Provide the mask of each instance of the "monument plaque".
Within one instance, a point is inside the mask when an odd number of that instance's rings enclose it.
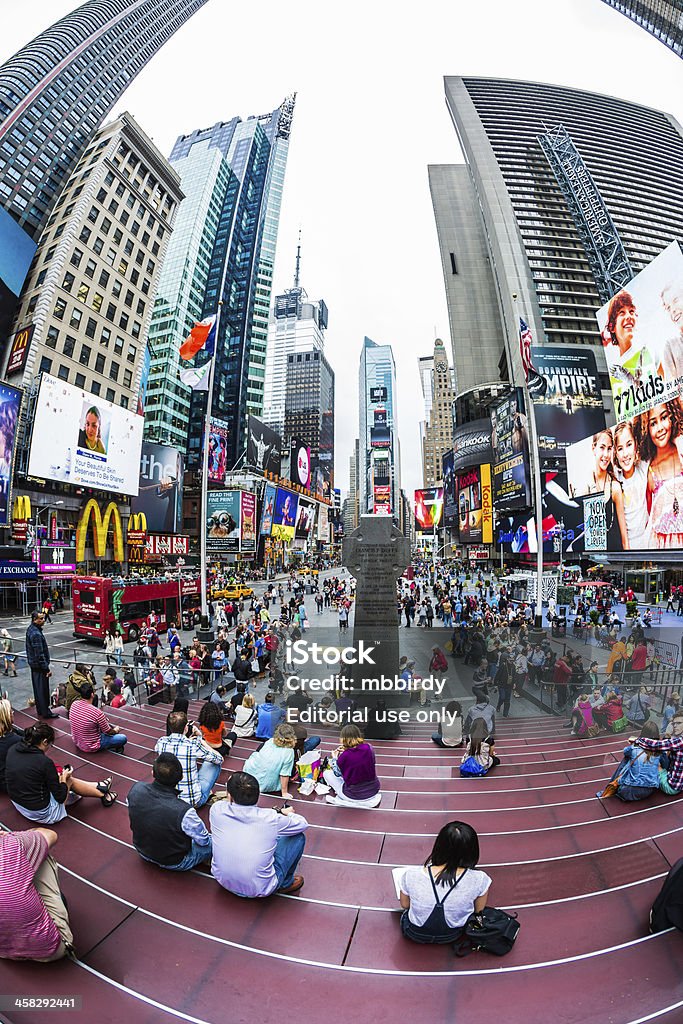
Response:
[[[387,719],[385,711],[408,706],[409,696],[395,688],[399,661],[399,620],[397,604],[396,583],[410,562],[410,543],[386,516],[362,515],[360,527],[343,540],[342,562],[357,580],[354,613],[353,644],[358,651],[361,639],[366,646],[373,648],[371,665],[356,666],[352,672],[354,696],[358,707],[367,709],[366,735],[370,738],[384,738],[399,735],[399,723]],[[392,686],[374,689],[367,679],[391,680]]]

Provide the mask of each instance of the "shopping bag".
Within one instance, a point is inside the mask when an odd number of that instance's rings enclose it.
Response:
[[[321,760],[321,756],[319,750],[314,750],[307,753],[303,754],[297,763],[297,769],[302,782],[309,778],[315,782],[320,774]]]
[[[251,671],[256,674],[260,674],[261,670],[258,659],[254,658],[251,662]]]

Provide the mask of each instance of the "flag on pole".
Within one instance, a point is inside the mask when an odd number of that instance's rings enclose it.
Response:
[[[200,366],[181,369],[180,376],[181,382],[193,390],[200,391],[208,391],[209,387],[209,379],[212,360],[209,360]]]
[[[187,338],[180,347],[180,357],[184,360],[188,360],[192,358],[201,350],[205,348],[209,351],[213,351],[215,334],[216,316],[214,315],[205,319],[200,322],[195,324]]]
[[[520,336],[520,355],[529,394],[534,398],[541,398],[546,394],[548,383],[546,378],[536,370],[533,364],[531,350],[533,339],[532,333],[524,320],[520,318],[519,324]]]

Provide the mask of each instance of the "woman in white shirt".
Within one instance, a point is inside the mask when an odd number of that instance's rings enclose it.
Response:
[[[257,719],[254,694],[246,693],[242,699],[242,703],[237,705],[235,711],[235,719],[231,730],[240,738],[250,737],[254,735]]]
[[[117,631],[113,640],[113,651],[116,661],[117,666],[121,666],[123,660],[124,648],[123,639],[120,631]]]
[[[450,943],[459,938],[465,925],[472,914],[481,912],[486,905],[492,878],[484,872],[476,869],[480,854],[477,834],[472,827],[463,822],[453,821],[444,826],[438,834],[431,853],[424,866],[407,868],[402,877],[400,887],[401,927],[404,937],[423,944]]]

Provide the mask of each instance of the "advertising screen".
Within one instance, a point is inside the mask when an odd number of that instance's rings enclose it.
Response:
[[[240,498],[241,492],[237,490],[218,490],[207,492],[207,552],[211,554],[218,554],[238,551],[240,542]]]
[[[9,377],[21,373],[24,368],[28,354],[34,330],[34,325],[32,324],[17,331],[13,338],[9,354],[6,372],[6,376]]]
[[[138,495],[131,500],[131,514],[144,513],[146,518],[148,532],[175,533],[182,529],[182,500],[184,476],[184,457],[178,449],[143,440],[141,447]]]
[[[531,502],[527,419],[524,410],[523,399],[519,391],[515,390],[492,407],[491,412],[491,445],[493,452],[493,498],[496,509],[501,513],[529,507]]]
[[[571,556],[584,552],[584,515],[583,502],[575,500],[569,496],[566,472],[547,471],[542,474],[543,532],[543,552],[558,559],[560,554],[555,550],[555,538],[561,535],[563,556]],[[537,550],[537,537],[534,517],[522,514],[499,517],[497,532],[498,543],[504,550],[519,554],[535,554]]]
[[[584,547],[586,551],[605,551],[607,546],[607,520],[605,506],[605,501],[603,495],[584,499],[583,503],[584,519]]]
[[[316,534],[318,542],[325,544],[329,543],[329,517],[327,505],[319,505],[318,511],[317,526],[317,530]]]
[[[679,396],[683,382],[683,252],[678,242],[673,242],[596,313],[608,368],[617,421],[629,419],[659,403],[663,403]]]
[[[208,478],[211,483],[225,484],[227,468],[227,449],[229,428],[227,423],[212,418],[209,435]]]
[[[241,494],[241,552],[254,552],[256,549],[256,495],[251,492],[243,492]]]
[[[299,438],[292,438],[290,450],[290,477],[291,481],[306,489],[310,488],[311,472],[311,455],[310,448],[304,441]]]
[[[473,544],[491,543],[493,538],[493,515],[491,473],[489,464],[469,468],[463,473],[457,474],[458,501],[458,529],[461,542]]]
[[[53,377],[43,372],[35,412],[28,471],[31,476],[130,495],[138,495],[140,457],[142,442],[143,417],[131,412]]]
[[[290,541],[294,538],[298,507],[298,495],[283,488],[278,488],[275,503],[271,536],[283,540]]]
[[[0,526],[9,526],[11,507],[11,489],[13,473],[16,434],[22,395],[21,391],[8,385],[0,383]]]
[[[458,520],[457,503],[457,481],[454,466],[454,452],[451,450],[443,454],[442,459],[442,473],[444,497],[443,516],[445,527],[452,527],[456,525]]]
[[[388,395],[388,389],[384,386],[374,386],[370,388],[370,402],[374,404],[386,402]]]
[[[263,503],[262,514],[260,524],[260,536],[270,536],[271,534],[277,489],[273,484],[266,484],[263,494]]]
[[[303,498],[299,498],[298,510],[296,522],[295,536],[300,539],[305,539],[309,537],[315,518],[315,511],[316,507],[315,503],[310,502]]]
[[[388,423],[387,410],[384,408],[374,410],[373,419],[373,425],[370,432],[371,444],[371,448],[389,448],[391,445],[391,435]]]
[[[19,297],[36,250],[37,245],[4,208],[0,207],[0,337],[4,340],[9,333]]]
[[[414,491],[415,524],[417,530],[430,531],[440,526],[443,510],[443,488],[439,487]]]
[[[281,439],[279,435],[255,416],[249,415],[248,420],[247,465],[266,475],[279,477],[281,470]]]
[[[594,433],[606,426],[600,384],[594,353],[588,348],[578,351],[562,346],[532,346],[532,357],[535,367],[546,379],[548,387],[544,396],[533,397],[540,455],[552,456],[589,433]]]

